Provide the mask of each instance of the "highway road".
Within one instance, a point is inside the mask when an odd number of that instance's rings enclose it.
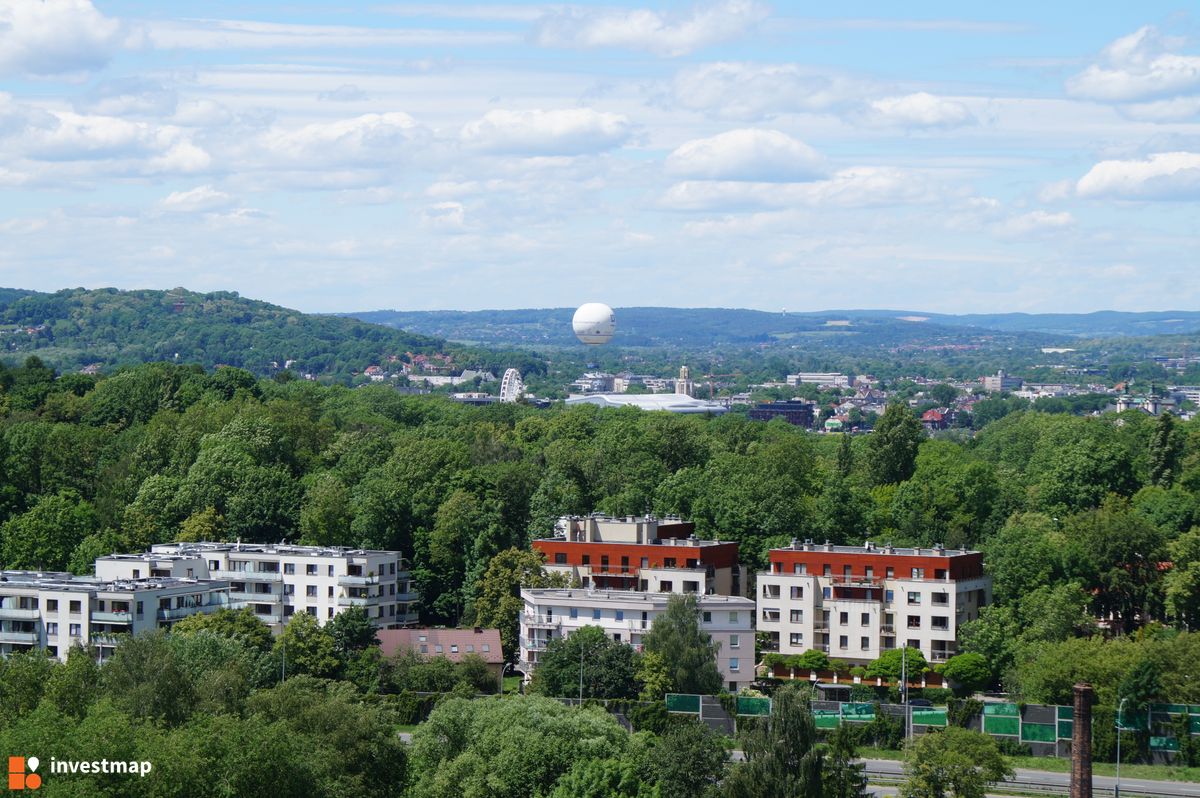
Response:
[[[1121,782],[1121,795],[1142,798],[1153,795],[1157,798],[1200,798],[1200,783],[1150,780],[1122,777]],[[1049,794],[1065,794],[1069,793],[1070,773],[1059,773],[1033,770],[1017,769],[1013,778],[1005,782],[1022,791],[1041,792]],[[894,760],[864,760],[870,781],[900,781],[903,777],[902,763]],[[1113,796],[1117,779],[1107,776],[1093,776],[1093,793],[1098,796]],[[886,787],[874,790],[876,795],[890,795],[895,791]]]

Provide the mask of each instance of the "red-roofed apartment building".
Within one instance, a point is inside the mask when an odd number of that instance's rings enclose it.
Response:
[[[381,630],[377,631],[381,652],[384,656],[389,657],[411,649],[426,659],[442,656],[457,664],[466,656],[474,654],[482,658],[497,680],[504,665],[499,629],[481,629],[409,628]]]

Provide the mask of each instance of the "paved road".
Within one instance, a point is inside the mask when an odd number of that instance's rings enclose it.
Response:
[[[1135,779],[1123,777],[1121,781],[1121,794],[1129,796],[1155,796],[1161,798],[1200,798],[1200,783]],[[1069,790],[1070,774],[1022,769],[1018,769],[1008,782],[1015,786],[1066,794]],[[867,775],[888,778],[902,779],[902,763],[894,760],[865,760]],[[1113,795],[1116,779],[1108,776],[1093,776],[1093,790],[1098,795]],[[883,792],[876,790],[876,794],[890,794],[885,787]]]

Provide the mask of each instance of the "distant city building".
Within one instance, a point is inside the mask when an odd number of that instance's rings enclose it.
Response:
[[[852,387],[854,383],[854,379],[842,373],[799,373],[787,375],[786,380],[788,385],[793,387],[802,384],[813,384],[822,387],[837,387],[841,388]]]
[[[155,544],[148,553],[116,554],[96,559],[96,574],[101,579],[137,579],[147,577],[188,577],[229,581],[229,601],[232,608],[248,607],[277,634],[295,612],[307,612],[323,623],[351,606],[362,607],[376,626],[394,628],[415,624],[417,599],[412,587],[409,573],[399,552],[280,544],[253,544],[210,542]]]
[[[23,571],[2,571],[0,575],[0,656],[40,648],[65,661],[71,647],[77,645],[87,648],[103,660],[112,653],[118,641],[117,635],[168,627],[192,614],[213,612],[230,606],[230,582],[165,575],[128,579],[95,578],[70,574]]]
[[[1173,386],[1168,389],[1177,402],[1188,401],[1200,406],[1200,386],[1184,386]]]
[[[807,401],[798,399],[771,402],[757,403],[749,412],[749,418],[753,420],[769,421],[775,418],[781,418],[791,424],[810,429],[814,421],[815,405]]]
[[[680,395],[692,396],[694,393],[694,385],[690,377],[689,367],[685,365],[680,367],[679,373],[679,377],[675,384],[675,394]]]
[[[583,517],[565,517],[558,520],[555,537],[532,541],[533,549],[545,555],[547,572],[562,573],[583,586],[614,590],[739,595],[743,592],[742,569],[738,562],[738,543],[697,539],[694,524],[677,518],[658,519],[651,516],[609,517],[601,514]]]
[[[387,658],[410,650],[424,659],[431,659],[443,656],[456,664],[471,654],[480,657],[498,681],[504,662],[499,629],[482,629],[408,628],[381,630],[377,632],[381,654]]]
[[[859,547],[793,542],[790,547],[768,551],[769,570],[757,574],[757,629],[769,636],[769,648],[790,655],[816,649],[848,662],[864,664],[878,658],[883,651],[906,646],[920,650],[930,662],[943,662],[957,652],[957,635],[960,625],[977,618],[981,608],[991,603],[992,579],[984,575],[982,553],[931,548],[898,548],[868,544]]]
[[[598,393],[614,390],[614,375],[602,372],[586,372],[568,386],[572,392],[585,393]]]
[[[1175,400],[1170,397],[1161,397],[1152,395],[1146,396],[1134,396],[1123,394],[1117,398],[1115,408],[1117,412],[1121,412],[1132,409],[1141,411],[1156,416],[1164,412],[1175,412],[1177,406]]]
[[[551,640],[569,636],[584,626],[600,626],[612,640],[627,643],[640,652],[644,637],[650,630],[655,619],[666,610],[669,599],[668,593],[574,589],[523,589],[520,594],[524,605],[520,620],[519,665],[528,676],[536,670],[539,658]],[[718,646],[716,662],[726,688],[732,693],[752,683],[755,674],[754,601],[745,597],[712,595],[697,597],[701,628]]]
[[[572,396],[566,400],[566,404],[593,404],[603,407],[617,408],[631,406],[646,410],[655,410],[686,414],[702,414],[721,415],[729,411],[723,404],[675,394],[633,394],[597,393],[581,396]]]
[[[982,381],[985,390],[991,392],[1003,392],[1016,390],[1022,388],[1023,382],[1020,378],[1008,376],[1002,368],[993,376],[985,376]]]

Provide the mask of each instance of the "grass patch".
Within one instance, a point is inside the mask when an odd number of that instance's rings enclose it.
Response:
[[[503,679],[503,694],[517,694],[524,677],[518,676],[505,676]]]
[[[405,733],[413,733],[419,726],[419,724],[398,724],[396,727],[396,734]]]
[[[1167,765],[1128,764],[1121,765],[1121,777],[1169,781],[1200,782],[1200,767],[1190,767]],[[1070,772],[1070,759],[1032,756],[1007,757],[1014,768],[1049,772],[1064,773]],[[858,750],[858,757],[866,759],[895,760],[904,759],[902,751],[863,747]],[[1111,777],[1116,775],[1116,763],[1093,762],[1093,775]]]

